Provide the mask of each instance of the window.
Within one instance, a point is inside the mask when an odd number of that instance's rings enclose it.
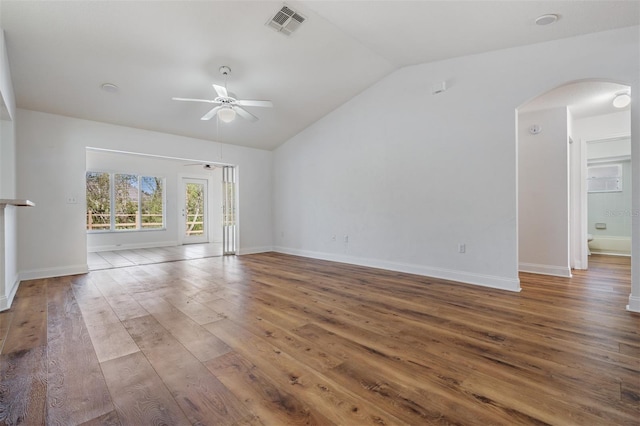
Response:
[[[110,218],[111,214],[110,191],[110,175],[106,173],[86,172],[86,179],[87,216],[87,230],[109,230],[111,226],[111,222]]]
[[[86,172],[87,212],[87,231],[115,231],[153,229],[164,229],[164,179],[159,177],[142,176],[131,174],[118,174],[98,172]]]
[[[141,226],[145,229],[155,229],[164,227],[163,212],[164,201],[163,182],[161,178],[155,177],[150,177],[142,176],[140,179],[140,200]]]
[[[114,174],[115,224],[115,229],[137,229],[139,224],[139,205],[138,176],[126,174]]]
[[[622,164],[611,164],[609,165],[588,166],[588,177],[587,188],[589,193],[598,192],[618,192],[622,191]]]

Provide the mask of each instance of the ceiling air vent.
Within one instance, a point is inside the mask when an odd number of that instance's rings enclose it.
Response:
[[[287,6],[285,5],[271,18],[267,21],[266,25],[283,34],[288,36],[300,26],[304,22],[306,18]]]

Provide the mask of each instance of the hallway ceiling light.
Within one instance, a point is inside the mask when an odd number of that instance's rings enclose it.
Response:
[[[536,17],[535,23],[540,26],[548,25],[556,22],[559,18],[560,17],[556,14],[544,14],[546,15],[542,15],[537,18]]]
[[[631,102],[631,98],[629,94],[627,93],[619,93],[614,97],[613,102],[613,106],[617,108],[624,108],[628,106]]]
[[[235,119],[236,113],[232,108],[221,108],[217,113],[217,115],[222,122],[228,123],[232,122]]]

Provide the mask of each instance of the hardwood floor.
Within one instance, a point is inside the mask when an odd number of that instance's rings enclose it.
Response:
[[[277,425],[302,424],[385,425],[408,424],[508,425],[521,424],[588,425],[639,425],[640,413],[640,315],[624,311],[630,289],[629,258],[592,256],[589,271],[576,271],[572,280],[522,273],[522,293],[511,293],[399,273],[270,253],[235,257],[218,257],[95,271],[86,275],[22,282],[12,309],[0,314],[0,420],[3,424],[124,425]]]

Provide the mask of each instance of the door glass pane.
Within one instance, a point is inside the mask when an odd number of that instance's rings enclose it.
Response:
[[[138,212],[138,176],[127,174],[114,174],[114,187],[115,191],[114,195],[115,207],[115,230],[124,230],[128,229],[132,230],[138,228],[139,221]]]
[[[186,236],[196,236],[204,234],[204,184],[192,183],[186,183],[186,212],[185,216],[186,220]]]

